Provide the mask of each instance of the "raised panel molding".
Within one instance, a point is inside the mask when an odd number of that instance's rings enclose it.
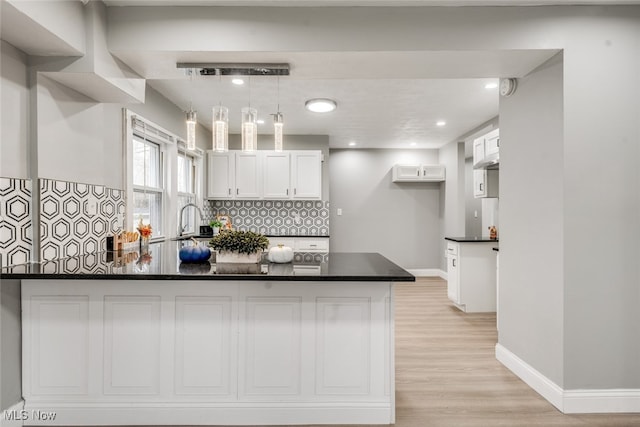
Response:
[[[88,387],[89,325],[88,319],[89,313],[89,296],[31,296],[30,300],[31,324],[31,349],[29,361],[31,377],[31,395],[86,395]]]
[[[370,298],[316,298],[316,394],[323,395],[368,394],[370,389],[370,368],[371,302]]]
[[[301,317],[302,297],[248,297],[245,302],[246,320],[244,365],[244,395],[264,396],[277,395],[299,395],[301,391],[301,334],[302,330]]]
[[[231,305],[233,300],[229,297],[176,297],[175,302],[176,311],[175,334],[175,393],[179,395],[229,395],[231,391],[231,375],[232,330]]]
[[[104,346],[105,350],[104,361],[104,395],[151,395],[159,393],[160,364],[161,347],[160,338],[160,296],[104,296]]]

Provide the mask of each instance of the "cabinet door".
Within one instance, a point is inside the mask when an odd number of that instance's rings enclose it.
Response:
[[[260,198],[261,194],[261,190],[260,186],[261,180],[261,176],[260,153],[249,153],[239,152],[235,154],[235,198],[246,199]]]
[[[486,197],[487,193],[486,190],[487,170],[473,170],[474,184],[474,198]]]
[[[421,165],[411,165],[397,164],[399,165],[394,165],[392,173],[392,181],[412,181],[421,180]]]
[[[473,147],[473,162],[474,166],[476,165],[484,159],[485,155],[485,141],[484,137],[482,137],[474,140]]]
[[[427,181],[434,181],[439,182],[445,180],[445,166],[441,165],[424,165],[421,167],[422,173],[422,180]]]
[[[290,183],[290,158],[289,153],[279,152],[264,152],[263,173],[264,191],[262,196],[266,199],[286,199],[291,198]]]
[[[291,153],[293,199],[321,199],[322,195],[322,176],[321,151],[299,151]]]
[[[459,270],[459,259],[457,255],[450,255],[450,253],[447,257],[447,288],[448,298],[456,304],[460,304],[460,293]]]
[[[207,193],[207,198],[224,199],[229,199],[234,197],[235,187],[234,179],[235,159],[234,153],[222,153],[208,152],[208,170]]]
[[[499,131],[500,130],[496,129],[485,136],[485,156],[493,156],[499,154],[499,146],[500,140],[499,135]]]

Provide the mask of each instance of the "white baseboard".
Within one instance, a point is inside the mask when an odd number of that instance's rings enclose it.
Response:
[[[23,427],[23,418],[26,418],[26,413],[23,412],[24,404],[24,400],[19,401],[19,402],[7,409],[2,411],[0,415],[0,427]]]
[[[438,269],[407,269],[407,271],[417,277],[440,277],[446,280],[447,278],[447,273],[442,270]]]
[[[393,422],[390,403],[308,403],[302,404],[269,402],[257,403],[219,404],[196,403],[148,404],[143,403],[131,404],[105,403],[86,404],[56,403],[27,403],[26,408],[30,414],[33,409],[56,414],[55,420],[41,421],[31,418],[23,424],[27,426],[69,426],[156,425],[160,426],[191,425],[277,425],[342,424],[389,424]]]
[[[496,358],[509,369],[543,397],[562,412],[567,414],[582,413],[640,413],[640,389],[604,389],[582,390],[564,390],[552,381],[501,345],[496,344]]]

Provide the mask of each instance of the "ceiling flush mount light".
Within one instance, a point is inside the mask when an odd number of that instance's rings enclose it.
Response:
[[[438,121],[436,123],[437,126],[441,127],[446,125],[446,121],[442,120]]]
[[[257,124],[261,125],[265,123],[266,122],[262,119],[258,119],[257,122]]]
[[[353,146],[352,147],[357,145],[357,143],[353,141],[352,141],[348,143],[349,146]]]
[[[494,82],[490,82],[490,83],[485,84],[484,88],[487,89],[496,89],[498,87],[498,83]]]
[[[337,108],[337,103],[331,99],[323,98],[318,98],[314,99],[311,99],[305,102],[305,108],[310,111],[320,113],[325,113],[333,111]]]
[[[235,78],[231,80],[234,85],[242,85],[244,84],[244,80],[240,78]]]
[[[416,142],[412,142],[408,145],[412,146],[416,146],[417,145]]]

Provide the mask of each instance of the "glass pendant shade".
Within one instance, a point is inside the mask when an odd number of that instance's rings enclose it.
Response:
[[[228,151],[228,124],[229,120],[228,113],[228,108],[221,106],[213,107],[213,121],[212,125],[213,133],[213,150],[217,152],[224,152]]]
[[[244,107],[241,111],[241,151],[252,152],[257,150],[257,110],[249,107]]]
[[[196,111],[191,110],[186,113],[187,133],[187,149],[192,151],[196,149],[196,124],[197,120]]]
[[[283,151],[283,115],[279,112],[274,115],[274,142],[275,146],[274,150],[277,152]]]

